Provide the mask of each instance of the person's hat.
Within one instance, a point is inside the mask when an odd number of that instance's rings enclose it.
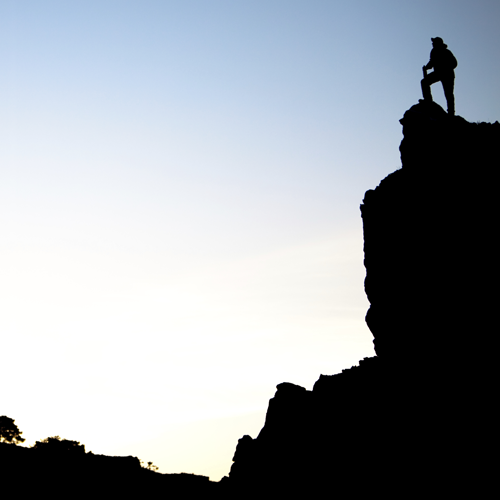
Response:
[[[434,37],[436,38],[431,38],[431,41],[437,44],[444,44],[443,39],[439,37]]]

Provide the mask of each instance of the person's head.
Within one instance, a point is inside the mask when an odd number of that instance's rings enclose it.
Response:
[[[431,38],[431,39],[433,46],[433,47],[437,47],[445,45],[442,39],[443,38],[437,37],[433,38]]]

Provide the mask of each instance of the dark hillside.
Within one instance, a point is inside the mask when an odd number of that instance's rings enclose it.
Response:
[[[191,474],[162,474],[142,467],[138,457],[120,457],[97,455],[79,450],[75,452],[67,451],[57,452],[19,446],[7,443],[0,443],[0,469],[3,482],[2,491],[6,498],[30,498],[45,497],[61,499],[74,498],[90,498],[94,499],[115,498],[142,498],[146,497],[194,498],[198,496],[213,498],[217,495],[219,484],[209,481],[208,477]]]

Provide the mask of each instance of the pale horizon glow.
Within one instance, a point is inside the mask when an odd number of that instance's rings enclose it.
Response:
[[[0,294],[3,355],[0,373],[4,388],[0,413],[15,419],[28,445],[52,435],[79,441],[94,453],[135,456],[158,465],[162,473],[191,472],[218,480],[229,472],[237,440],[245,434],[256,437],[264,422],[268,402],[280,382],[291,382],[311,389],[321,374],[335,374],[374,354],[371,334],[363,320],[369,305],[364,293],[363,238],[359,206],[366,191],[400,166],[401,116],[421,98],[420,80],[431,49],[430,37],[441,36],[458,59],[455,88],[456,112],[468,120],[494,122],[500,118],[498,50],[500,3],[492,1],[399,0],[332,2],[325,0],[212,0],[92,0],[68,2],[61,0],[0,2],[0,59],[4,69],[0,85]],[[441,85],[431,87],[436,102],[447,109]]]

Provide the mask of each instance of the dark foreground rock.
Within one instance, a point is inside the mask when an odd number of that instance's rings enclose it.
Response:
[[[496,460],[491,453],[498,446],[498,327],[496,323],[499,273],[496,263],[500,124],[470,123],[459,117],[450,118],[437,104],[420,103],[408,110],[402,120],[404,138],[400,147],[403,167],[385,178],[376,189],[367,191],[362,206],[366,276],[365,289],[371,305],[365,320],[374,336],[376,357],[363,359],[359,365],[330,376],[321,375],[311,392],[292,384],[281,384],[269,405],[265,425],[256,439],[246,435],[238,442],[227,484],[236,496],[249,492],[260,497],[359,498],[369,495],[393,498],[486,497],[497,491]]]

